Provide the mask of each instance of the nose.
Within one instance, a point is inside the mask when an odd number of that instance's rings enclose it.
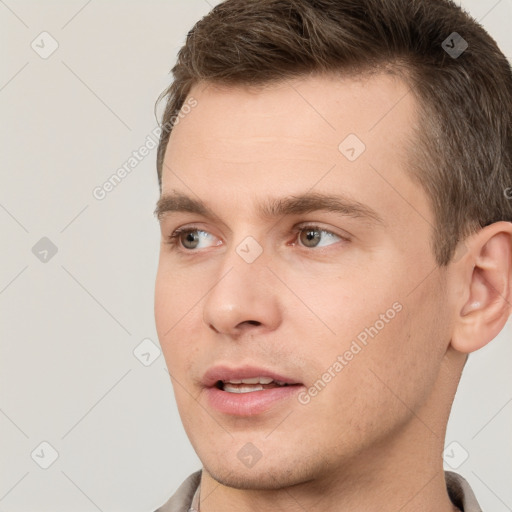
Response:
[[[282,319],[282,309],[276,290],[275,278],[266,265],[263,256],[251,263],[246,263],[235,252],[226,258],[219,276],[203,303],[203,319],[206,325],[217,333],[236,338],[240,337],[243,333],[269,332],[278,328]]]

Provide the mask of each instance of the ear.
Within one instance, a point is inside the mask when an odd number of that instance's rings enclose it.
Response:
[[[463,258],[456,263],[458,284],[455,288],[462,292],[456,300],[457,312],[451,342],[452,347],[459,352],[468,353],[478,350],[497,336],[507,321],[512,310],[512,223],[501,221],[484,227],[465,241],[465,245],[468,249]]]

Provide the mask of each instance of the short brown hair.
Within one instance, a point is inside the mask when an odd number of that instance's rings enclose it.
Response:
[[[433,208],[435,219],[432,235],[432,249],[438,265],[446,265],[451,260],[458,242],[481,227],[501,220],[512,221],[512,202],[505,192],[512,186],[512,71],[509,63],[492,38],[479,24],[451,0],[226,0],[215,7],[190,30],[173,69],[173,82],[157,101],[167,96],[157,157],[157,167],[160,190],[164,155],[172,129],[171,119],[176,119],[193,85],[208,82],[237,86],[255,86],[315,73],[359,73],[390,69],[405,80],[418,101],[420,119],[415,144],[410,150],[410,173],[423,187]],[[454,46],[459,34],[468,45],[461,55],[448,53],[451,47],[463,50],[465,46]]]

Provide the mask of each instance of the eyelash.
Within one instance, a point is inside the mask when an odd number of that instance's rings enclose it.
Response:
[[[167,237],[168,241],[166,243],[172,247],[170,249],[192,254],[199,251],[193,249],[187,249],[180,246],[180,236],[195,231],[199,231],[206,232],[197,226],[191,226],[189,227],[176,229],[172,234]],[[313,224],[308,224],[304,225],[300,225],[293,229],[292,233],[295,240],[302,231],[310,230],[319,231],[323,233],[331,234],[339,238],[343,241],[346,242],[350,241],[348,237],[345,237],[328,230],[324,229],[317,225]],[[307,249],[313,249],[320,250],[322,249],[310,248],[301,245],[300,247]]]

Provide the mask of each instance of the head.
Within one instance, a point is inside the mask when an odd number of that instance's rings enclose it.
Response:
[[[454,3],[447,0],[228,0],[218,5],[190,31],[173,70],[174,80],[167,91],[157,163],[161,197],[158,210],[163,236],[154,302],[157,327],[184,427],[207,472],[228,485],[251,488],[291,485],[339,469],[356,471],[364,456],[424,438],[441,447],[452,399],[467,356],[497,336],[510,314],[512,187],[512,75],[509,63],[490,36]],[[218,364],[230,367],[258,366],[296,381],[295,394],[256,414],[229,415],[212,408],[204,378],[208,368]],[[258,462],[250,466],[243,463],[243,450],[253,450]],[[449,51],[461,47],[456,31],[468,45],[461,55]],[[428,418],[428,430],[417,418]]]

